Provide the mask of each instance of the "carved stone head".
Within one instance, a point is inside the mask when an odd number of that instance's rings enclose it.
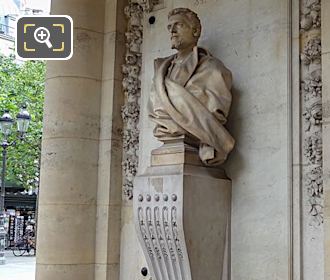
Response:
[[[196,45],[200,36],[201,32],[201,24],[199,19],[196,13],[187,8],[176,8],[169,12],[168,19],[168,24],[167,28],[170,33],[171,39],[172,48],[179,50],[187,48]]]

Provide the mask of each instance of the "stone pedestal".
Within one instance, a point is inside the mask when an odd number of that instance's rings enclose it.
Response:
[[[199,280],[206,279],[211,280],[228,279],[227,268],[229,261],[226,253],[229,245],[229,241],[231,194],[231,181],[226,178],[222,170],[195,165],[183,163],[152,166],[142,175],[136,177],[135,181],[133,206],[134,210],[134,219],[137,233],[145,255],[153,280],[178,280],[182,279],[189,280]],[[153,157],[160,154],[153,152]]]

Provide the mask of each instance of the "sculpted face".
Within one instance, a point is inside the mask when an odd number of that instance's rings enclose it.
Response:
[[[196,32],[189,22],[187,18],[183,15],[174,15],[169,18],[169,22],[167,27],[169,32],[170,32],[171,39],[172,49],[176,49],[180,51],[180,50],[185,49],[189,47],[195,46],[197,42],[196,37]]]

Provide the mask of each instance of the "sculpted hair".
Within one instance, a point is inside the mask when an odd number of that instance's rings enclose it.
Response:
[[[176,8],[172,10],[171,10],[168,15],[168,20],[171,16],[178,15],[182,15],[186,17],[191,23],[192,28],[194,28],[198,33],[197,40],[199,39],[201,32],[201,23],[199,18],[197,14],[191,10],[187,8]]]

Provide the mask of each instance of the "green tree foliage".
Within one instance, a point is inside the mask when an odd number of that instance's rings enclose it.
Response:
[[[23,63],[16,63],[13,57],[6,57],[0,54],[0,114],[3,114],[4,110],[8,109],[14,120],[22,105],[26,104],[31,117],[30,126],[23,142],[19,140],[16,133],[17,129],[16,123],[14,123],[11,134],[9,138],[9,142],[16,141],[16,145],[8,148],[7,159],[7,165],[6,180],[23,186],[27,188],[31,187],[37,184],[39,180],[39,162],[41,146],[43,107],[45,84],[45,63],[40,61],[30,61]]]

